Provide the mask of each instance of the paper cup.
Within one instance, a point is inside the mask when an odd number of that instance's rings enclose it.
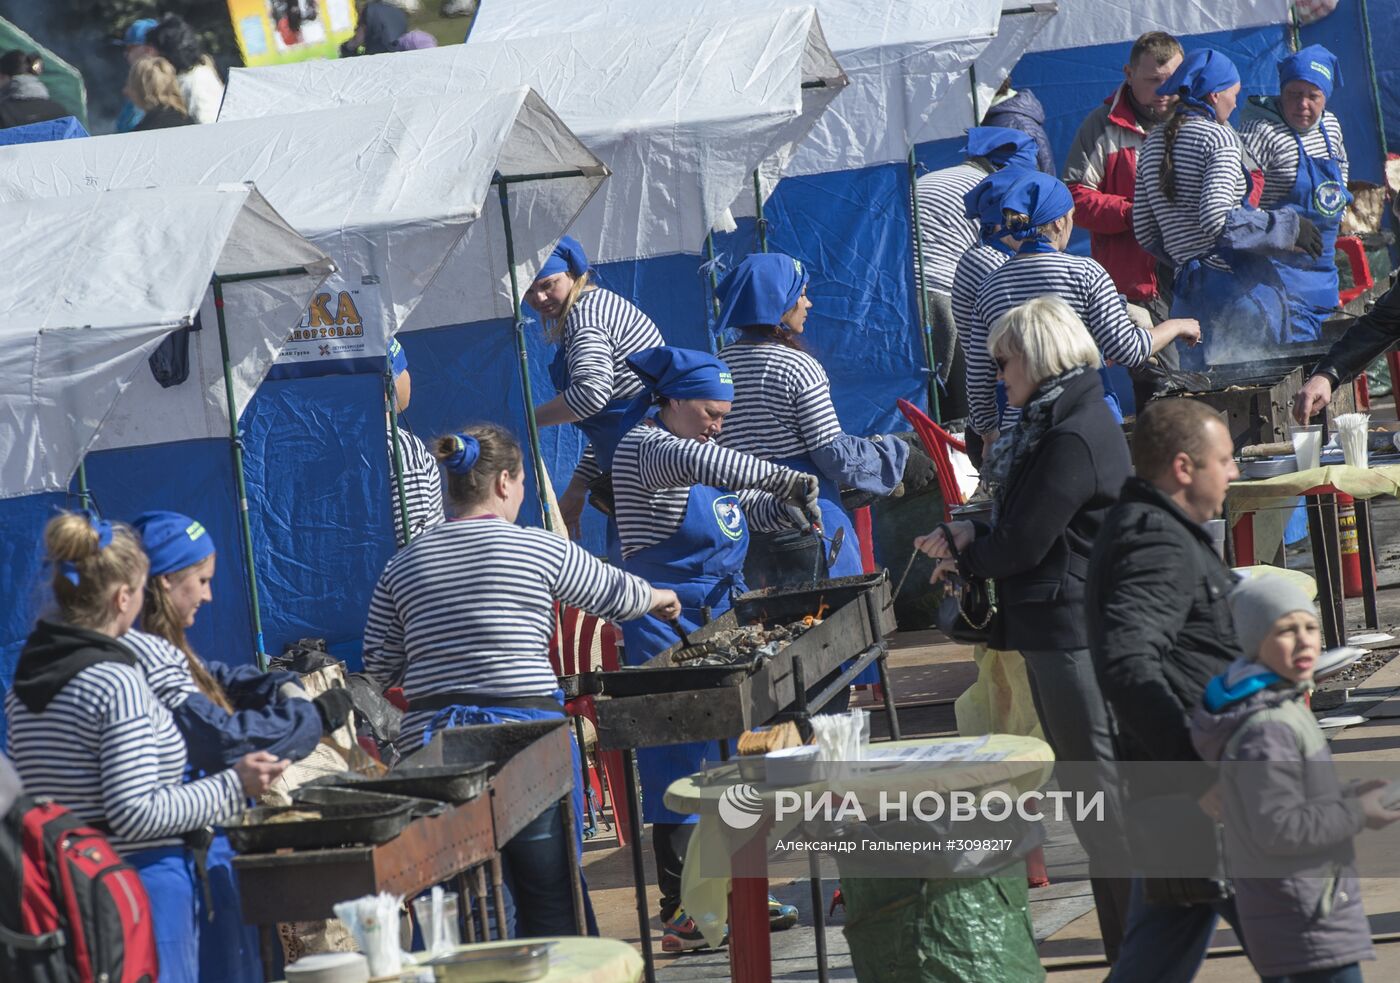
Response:
[[[1303,471],[1320,468],[1321,464],[1321,452],[1324,435],[1322,424],[1294,427],[1291,433],[1298,470]]]

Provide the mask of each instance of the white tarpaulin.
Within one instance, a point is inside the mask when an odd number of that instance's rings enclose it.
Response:
[[[381,309],[365,326],[376,333],[377,352],[413,309],[459,239],[464,243],[450,273],[438,278],[439,292],[448,292],[463,321],[511,315],[505,243],[494,175],[516,178],[534,174],[583,171],[585,176],[509,184],[518,271],[528,277],[606,176],[606,169],[576,138],[537,94],[521,86],[447,98],[418,97],[277,117],[0,148],[0,200],[63,196],[85,191],[252,180],[290,225],[325,250],[351,284],[377,280]]]
[[[1231,0],[1223,3],[1198,0],[1134,0],[1130,3],[1113,0],[1058,0],[1060,11],[1031,44],[1030,51],[1055,51],[1093,45],[1128,42],[1149,31],[1162,31],[1180,37],[1287,23],[1289,0]]]
[[[66,488],[86,450],[228,435],[229,427],[220,340],[212,305],[205,303],[212,277],[298,268],[302,273],[227,285],[225,297],[235,394],[240,410],[269,369],[287,333],[315,289],[334,267],[324,252],[295,232],[250,184],[117,191],[0,203],[0,224],[25,246],[10,252],[0,284],[0,498]],[[188,332],[188,378],[166,389],[157,383],[148,362],[152,353],[171,332],[192,325],[203,304],[198,331]]]
[[[818,121],[785,174],[829,172],[906,159],[910,145],[938,138],[944,98],[997,34],[1003,0],[815,0],[824,34],[851,83]],[[631,29],[635,24],[671,23],[691,19],[718,23],[759,10],[790,7],[790,0],[607,0],[582,5],[573,0],[482,0],[469,42],[552,35],[561,29]]]
[[[220,119],[242,119],[412,95],[451,95],[523,83],[537,90],[577,136],[610,168],[612,176],[571,229],[593,259],[602,262],[699,251],[707,232],[737,197],[752,197],[751,173],[765,158],[789,156],[846,81],[825,41],[813,7],[801,7],[709,22],[693,21],[636,28],[627,22],[575,33],[556,31],[522,40],[484,41],[474,32],[470,44],[344,60],[318,61],[231,71]],[[446,310],[430,297],[426,304]]]
[[[971,71],[956,81],[940,105],[940,112],[934,119],[926,140],[954,138],[963,135],[966,129],[978,124],[990,105],[997,89],[1011,74],[1016,63],[1034,43],[1064,4],[1073,0],[1009,0],[1003,0],[1002,13],[997,34],[977,58]]]

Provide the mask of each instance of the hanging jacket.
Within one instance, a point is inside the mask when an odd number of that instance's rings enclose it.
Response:
[[[1158,295],[1157,260],[1139,245],[1133,234],[1132,214],[1138,153],[1149,131],[1135,111],[1125,83],[1083,121],[1069,152],[1063,177],[1075,200],[1075,224],[1090,233],[1091,254],[1109,273],[1116,287],[1130,302],[1143,303]]]
[[[1313,372],[1329,376],[1334,388],[1353,379],[1372,361],[1400,342],[1400,291],[1393,287],[1376,300],[1375,306],[1351,325],[1317,365]]]
[[[1225,860],[1232,879],[1245,945],[1255,969],[1264,977],[1291,976],[1374,958],[1354,862],[1352,839],[1365,825],[1359,801],[1340,786],[1324,734],[1303,700],[1310,686],[1295,687],[1259,664],[1238,659],[1223,674],[1212,679],[1192,721],[1192,738],[1203,759],[1220,764],[1220,788],[1224,810]]]
[[[37,77],[30,75],[19,75],[12,78],[0,94],[0,128],[7,128],[56,119],[72,115],[71,111],[51,99],[47,88]]]
[[[1032,137],[1037,145],[1037,168],[1044,173],[1056,174],[1050,139],[1044,128],[1045,111],[1035,94],[1029,90],[1011,90],[1011,94],[992,105],[982,120],[981,126],[996,126],[1019,130]]]

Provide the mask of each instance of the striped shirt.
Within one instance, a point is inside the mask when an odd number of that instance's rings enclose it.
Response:
[[[997,430],[997,410],[995,397],[996,365],[987,349],[985,329],[978,328],[978,339],[973,339],[974,325],[978,325],[975,309],[979,289],[988,276],[1007,262],[1009,258],[1004,252],[987,245],[981,245],[967,251],[959,260],[951,293],[953,315],[959,343],[965,354],[965,375],[970,420],[974,430],[985,433]],[[979,395],[975,402],[972,398],[974,391]]]
[[[384,687],[400,681],[409,700],[454,693],[476,693],[515,697],[551,695],[559,685],[548,658],[556,599],[614,622],[645,615],[652,601],[648,583],[596,559],[574,544],[541,529],[520,527],[500,519],[480,518],[447,522],[430,529],[389,560],[373,592],[364,637],[364,670]],[[403,723],[405,746],[412,746],[433,715],[432,710],[408,713]]]
[[[232,768],[187,784],[183,782],[187,761],[185,744],[168,711],[150,690],[140,668],[107,661],[79,671],[40,714],[31,713],[12,691],[6,695],[9,753],[30,795],[50,797],[65,805],[86,823],[108,823],[117,849],[126,854],[155,847],[181,844],[181,833],[221,822],[238,813],[245,805],[241,783]]]
[[[727,416],[717,441],[723,446],[770,461],[799,457],[826,446],[843,434],[830,395],[830,382],[820,363],[809,354],[777,343],[731,344],[719,352],[719,357],[730,369],[734,386],[733,409]]]
[[[151,690],[161,704],[170,709],[178,708],[192,695],[201,695],[190,671],[188,660],[184,653],[163,637],[132,629],[122,636],[122,644],[133,652]]]
[[[400,426],[398,433],[403,473],[403,487],[407,508],[409,528],[412,538],[416,539],[421,533],[445,520],[442,483],[438,462],[419,437]],[[397,546],[402,548],[405,542],[400,506],[398,482],[393,470],[393,452],[390,444],[389,449],[391,473],[390,477],[392,516]]]
[[[1278,206],[1289,196],[1296,181],[1299,166],[1298,135],[1289,124],[1275,116],[1259,114],[1248,117],[1241,128],[1241,138],[1246,149],[1264,175],[1265,183],[1259,206],[1266,209]],[[1347,182],[1349,170],[1340,124],[1331,111],[1325,111],[1320,123],[1301,135],[1303,148],[1309,157],[1338,160],[1341,166],[1342,184]]]
[[[979,244],[979,223],[965,216],[964,196],[990,173],[985,167],[968,162],[926,174],[916,181],[916,191],[919,210],[919,235],[922,252],[923,290],[947,293],[951,291],[958,260],[967,251]]]
[[[968,342],[968,352],[985,349],[992,326],[1004,315],[1021,304],[1044,295],[1057,295],[1081,318],[1105,359],[1131,368],[1142,364],[1151,353],[1152,337],[1147,330],[1131,323],[1124,303],[1104,268],[1091,258],[1056,252],[1020,254],[985,277],[977,293]],[[987,378],[984,374],[969,378],[968,403],[985,407],[995,391],[988,392]]]
[[[1249,186],[1243,168],[1243,146],[1231,126],[1191,114],[1179,129],[1172,152],[1176,193],[1174,201],[1168,201],[1160,190],[1159,181],[1168,125],[1157,126],[1149,135],[1138,157],[1132,229],[1141,247],[1177,267],[1192,259],[1207,257],[1208,265],[1228,270],[1228,265],[1214,254],[1230,213],[1241,206]]]
[[[773,532],[790,526],[790,521],[779,497],[786,493],[797,472],[716,444],[676,437],[661,427],[643,423],[633,428],[620,442],[614,460],[613,476],[617,523],[624,557],[671,537],[684,522],[691,488],[697,484],[720,488],[736,494],[751,529]]]

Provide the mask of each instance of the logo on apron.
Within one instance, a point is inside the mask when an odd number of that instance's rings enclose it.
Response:
[[[1327,181],[1317,184],[1313,196],[1315,209],[1321,214],[1331,217],[1340,214],[1345,208],[1347,204],[1347,192],[1339,182],[1333,181]]]
[[[737,541],[742,537],[744,530],[744,519],[737,495],[722,495],[713,501],[713,508],[719,529],[730,540]]]

